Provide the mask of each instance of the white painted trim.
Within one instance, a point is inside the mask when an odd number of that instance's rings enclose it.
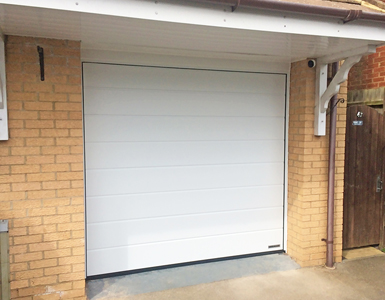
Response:
[[[319,136],[326,136],[326,112],[322,112],[322,109],[320,100],[323,94],[327,87],[327,69],[328,65],[324,63],[317,63],[316,69],[315,94],[315,101],[314,124],[314,135]]]
[[[315,104],[314,133],[317,136],[322,136],[326,135],[326,113],[330,100],[334,95],[338,94],[341,84],[346,81],[350,70],[354,64],[358,63],[363,55],[377,52],[376,51],[376,47],[373,45],[366,46],[322,57],[317,60],[316,81]],[[328,86],[327,85],[327,64],[338,61],[346,59]]]
[[[285,124],[285,145],[284,143],[285,151],[285,163],[284,186],[284,229],[283,233],[284,237],[283,244],[283,249],[287,254],[288,248],[287,250],[288,238],[288,173],[289,163],[288,165],[289,159],[289,120],[290,112],[289,108],[290,98],[290,71],[285,78],[287,78],[286,97],[286,101]]]
[[[339,92],[340,86],[343,82],[347,80],[348,75],[349,71],[353,65],[360,61],[362,55],[358,55],[349,57],[345,60],[343,64],[327,87],[327,72],[328,64],[325,63],[317,65],[316,78],[315,110],[314,127],[314,135],[319,136],[326,136],[326,121],[327,109],[331,98]]]
[[[320,102],[321,113],[326,113],[330,99],[339,92],[340,87],[341,83],[345,82],[347,80],[348,74],[352,66],[360,61],[362,55],[355,55],[357,56],[348,57],[344,62],[341,67],[338,71],[321,97]]]
[[[144,65],[173,67],[211,69],[223,70],[244,71],[256,72],[279,73],[286,75],[286,95],[285,130],[285,157],[284,187],[284,211],[283,250],[287,252],[288,226],[288,157],[289,131],[289,112],[290,90],[290,74],[291,64],[286,62],[265,62],[242,59],[227,59],[219,54],[212,54],[208,57],[200,57],[186,56],[190,53],[180,52],[172,53],[176,55],[158,55],[150,53],[151,49],[143,53],[110,51],[104,50],[82,49],[81,56],[82,62],[110,63],[123,64]]]
[[[86,179],[86,163],[85,142],[85,120],[84,115],[85,117],[84,110],[84,91],[83,70],[83,65],[80,67],[82,68],[81,73],[81,77],[82,109],[82,138],[83,170],[83,182],[85,185]],[[83,214],[84,220],[83,225],[85,236],[84,235],[85,241],[87,238],[87,217],[86,210],[87,206],[86,199],[86,190],[84,187],[83,192],[83,208],[84,206]],[[87,246],[85,242],[84,247],[84,258],[85,256],[84,265],[84,278],[85,280],[87,276],[86,272],[87,268],[86,261],[87,263]]]
[[[279,73],[290,74],[290,63],[286,62],[271,62],[254,60],[238,59],[231,59],[225,58],[219,53],[216,55],[212,53],[207,57],[198,57],[189,56],[184,52],[175,52],[175,55],[163,55],[146,53],[128,52],[112,51],[102,50],[82,49],[81,54],[81,58],[82,62],[89,62],[110,63],[121,64],[142,65],[161,66],[187,68],[210,69],[244,71],[256,72]]]
[[[9,139],[8,128],[8,124],[7,103],[6,83],[5,60],[5,49],[4,36],[1,31],[0,34],[0,140],[7,140]]]
[[[382,25],[377,22],[359,20],[345,24],[337,18],[330,18],[323,16],[314,16],[284,12],[240,8],[235,12],[231,12],[231,6],[213,5],[172,0],[166,1],[109,0],[80,0],[76,1],[70,0],[7,0],[0,3],[13,5],[69,11],[73,12],[97,14],[175,23],[228,28],[242,29],[291,34],[359,39],[377,41],[381,42],[385,40],[385,32]]]

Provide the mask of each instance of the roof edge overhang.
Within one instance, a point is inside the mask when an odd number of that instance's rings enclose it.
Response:
[[[228,5],[232,7],[232,11],[234,11],[238,8],[254,8],[281,11],[311,15],[315,15],[339,18],[345,23],[358,19],[381,22],[385,22],[385,14],[358,10],[339,8],[322,6],[312,5],[294,2],[290,2],[271,0],[196,0],[189,0],[196,2],[202,2],[214,4]]]
[[[371,13],[358,10],[354,10],[308,5],[298,3],[269,0],[175,0],[144,1],[130,0],[123,1],[119,0],[111,0],[107,2],[103,0],[77,0],[77,2],[70,0],[2,0],[0,4],[0,21],[5,20],[6,8],[15,7],[26,10],[34,11],[41,10],[35,13],[43,23],[51,17],[48,11],[67,12],[78,26],[82,26],[83,19],[90,15],[112,17],[145,21],[165,22],[171,24],[178,24],[221,28],[226,29],[237,29],[273,33],[293,34],[324,37],[347,38],[376,41],[378,46],[385,41],[385,14]],[[234,14],[231,8],[235,8],[235,3],[237,10]],[[355,22],[351,22],[355,13]],[[7,28],[2,29],[8,34]],[[82,39],[80,35],[77,39]]]
[[[359,20],[347,23],[343,21],[351,10],[315,6],[315,10],[309,9],[309,5],[269,0],[162,0],[158,1],[116,0],[107,1],[101,0],[33,0],[0,0],[0,26],[5,34],[52,38],[82,40],[82,48],[93,50],[134,51],[167,54],[169,52],[197,56],[214,56],[250,60],[267,60],[291,62],[307,58],[318,58],[327,55],[333,55],[360,47],[370,45],[380,46],[385,42],[385,22]],[[232,12],[230,6],[238,5],[236,13]],[[385,15],[372,13],[377,17]],[[259,10],[256,5],[262,6]]]

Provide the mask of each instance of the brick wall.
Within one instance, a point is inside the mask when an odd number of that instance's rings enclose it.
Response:
[[[81,85],[80,42],[9,36],[6,42],[6,68],[10,140],[0,142],[0,219],[9,219],[11,286],[12,299],[34,300],[43,299],[84,299],[85,272],[84,227],[83,154]],[[37,49],[38,45],[44,48],[45,62],[45,82],[40,81],[40,73]]]
[[[84,299],[84,269],[85,263],[84,242],[83,155],[80,50],[80,42],[10,36],[6,43],[6,66],[10,137],[10,141],[0,141],[0,219],[10,219],[10,246],[12,299],[27,300],[50,299]],[[291,76],[289,142],[288,251],[302,266],[320,265],[325,262],[326,244],[320,240],[326,237],[326,218],[328,138],[313,136],[315,72],[304,61],[292,64]],[[335,261],[340,261],[342,254],[342,206],[345,118],[345,107],[339,103],[338,116],[336,178]],[[46,80],[41,83],[37,49],[38,45],[44,48]]]
[[[356,90],[373,89],[383,87],[385,87],[385,46],[377,48],[376,53],[369,55],[363,57],[360,62],[353,66],[349,73],[348,84],[348,90]]]
[[[307,61],[292,63],[291,70],[289,121],[289,150],[288,173],[288,252],[301,266],[322,265],[326,260],[326,243],[321,240],[326,237],[328,170],[328,136],[320,137],[314,136],[314,124],[315,70],[307,67]],[[342,257],[343,186],[345,134],[346,104],[339,103],[338,108],[337,135],[336,166],[335,211],[334,258],[336,262],[341,261]],[[346,85],[341,90],[341,97],[346,97]]]

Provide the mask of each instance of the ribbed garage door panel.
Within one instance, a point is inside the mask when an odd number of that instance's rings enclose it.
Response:
[[[87,241],[87,276],[118,272],[171,264],[282,249],[283,233],[284,173],[285,75],[116,65],[84,63],[84,77]],[[281,245],[274,249],[268,245]]]

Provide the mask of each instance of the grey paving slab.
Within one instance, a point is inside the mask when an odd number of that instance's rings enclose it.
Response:
[[[385,270],[385,256],[374,257],[354,260],[347,260],[337,265],[336,270],[329,270],[322,267],[312,268],[305,268],[293,270],[276,272],[261,275],[257,275],[211,283],[202,284],[194,286],[132,296],[114,298],[118,300],[171,300],[175,299],[192,300],[209,300],[258,300],[277,299],[294,300],[303,299],[322,300],[326,299],[331,300],[385,300],[385,284],[384,280]]]
[[[87,292],[89,300],[114,299],[135,295],[184,287],[250,276],[260,274],[264,274],[272,272],[283,271],[298,269],[299,265],[293,261],[290,257],[284,254],[272,254],[266,255],[230,260],[207,263],[193,265],[153,271],[148,272],[88,281],[87,286]]]
[[[254,300],[275,299],[296,300],[300,299],[325,300],[385,300],[385,255],[361,259],[346,260],[338,264],[335,270],[330,270],[320,267],[285,270],[269,272],[264,274],[253,274],[243,277],[169,289],[160,291],[131,295],[114,286],[109,293],[101,293],[92,299],[139,300],[197,300]],[[153,280],[158,280],[153,276]],[[149,285],[154,284],[149,281]]]

